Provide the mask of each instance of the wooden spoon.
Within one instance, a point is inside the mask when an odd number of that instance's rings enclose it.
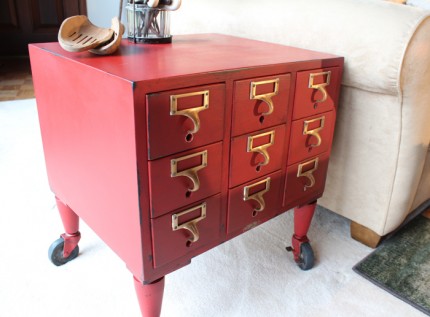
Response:
[[[169,1],[160,1],[158,8],[163,10],[170,11],[174,11],[178,9],[181,6],[182,0],[171,0]]]
[[[106,55],[114,53],[119,47],[121,42],[122,36],[124,34],[125,28],[121,21],[122,12],[123,6],[123,0],[120,0],[119,7],[119,12],[118,17],[114,17],[111,21],[111,28],[114,32],[114,34],[110,41],[95,48],[88,50],[92,53],[100,55]]]
[[[79,52],[91,49],[101,45],[109,41],[114,34],[114,30],[105,28],[97,27],[91,23],[87,17],[83,15],[76,15],[68,18],[64,20],[60,28],[58,36],[58,40],[62,48],[71,52]]]
[[[119,47],[121,42],[122,36],[124,34],[125,28],[123,24],[120,21],[118,17],[114,17],[112,20],[111,28],[114,32],[113,38],[108,42],[98,47],[88,50],[92,53],[100,55],[106,55],[114,53],[118,48]]]

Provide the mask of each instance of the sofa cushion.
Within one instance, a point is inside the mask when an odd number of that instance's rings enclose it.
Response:
[[[430,1],[428,0],[408,0],[406,3],[406,4],[417,7],[427,10],[430,10]]]
[[[345,57],[343,84],[370,91],[398,95],[400,88],[400,79],[402,62],[410,39],[422,21],[428,16],[428,12],[414,7],[378,0],[275,0],[263,5],[260,0],[248,0],[245,4],[237,1],[225,0],[209,1],[189,0],[183,4],[180,12],[172,17],[172,29],[176,34],[201,32],[202,33],[215,32],[240,36],[267,41],[336,54]],[[418,54],[409,50],[408,54]]]

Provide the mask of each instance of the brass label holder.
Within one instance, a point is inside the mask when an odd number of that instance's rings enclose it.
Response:
[[[193,188],[187,189],[191,192],[197,191],[200,187],[200,181],[198,175],[198,171],[206,167],[208,163],[208,153],[206,149],[204,151],[192,154],[171,160],[170,166],[171,168],[171,178],[176,177],[183,176],[187,177],[191,180],[193,184]],[[178,171],[178,163],[182,161],[196,157],[201,155],[201,164],[188,169],[182,171]]]
[[[269,109],[267,112],[262,113],[263,116],[267,116],[274,112],[274,106],[272,98],[273,97],[279,94],[279,78],[275,78],[277,79],[255,82],[251,82],[250,89],[250,99],[253,100],[260,100],[264,102],[268,105]],[[266,84],[274,84],[274,91],[272,92],[257,95],[256,89],[257,90],[258,85],[263,85]]]
[[[193,134],[197,133],[200,129],[201,125],[199,116],[199,112],[200,112],[209,108],[209,90],[202,91],[196,92],[174,95],[170,95],[170,115],[173,116],[179,115],[184,116],[188,118],[193,122],[194,128],[188,131],[189,134]],[[197,107],[184,109],[182,110],[178,110],[178,99],[196,96],[200,95],[204,96],[203,97],[203,105]]]
[[[303,131],[303,135],[310,135],[316,137],[317,141],[317,143],[315,144],[311,144],[310,147],[317,147],[321,145],[322,141],[321,137],[319,133],[324,127],[325,123],[325,116],[323,116],[318,118],[310,120],[305,120],[304,123]],[[318,121],[320,121],[320,126],[314,129],[309,129],[310,124],[311,124]]]
[[[253,136],[249,136],[248,138],[247,145],[247,152],[252,152],[261,154],[264,158],[264,162],[258,164],[259,166],[263,166],[268,164],[270,161],[270,157],[268,151],[267,153],[267,148],[268,148],[274,144],[275,134],[275,130],[268,132]],[[254,140],[265,136],[269,136],[269,143],[264,144],[259,146],[254,146]]]
[[[172,215],[172,230],[175,231],[179,230],[184,229],[190,232],[192,236],[187,240],[193,243],[198,241],[200,236],[199,231],[197,227],[197,223],[206,218],[206,201],[198,206],[190,208],[186,210]],[[182,224],[179,224],[180,217],[197,210],[201,209],[200,216]]]
[[[315,184],[315,179],[313,173],[314,172],[318,169],[318,165],[319,159],[318,157],[314,159],[301,164],[300,163],[298,167],[297,178],[302,177],[306,177],[309,181],[309,183],[305,185],[303,190],[305,191],[309,188],[313,187]],[[313,164],[313,167],[307,171],[303,171],[305,167],[312,166]]]
[[[250,200],[254,200],[258,203],[258,207],[254,209],[253,216],[254,217],[260,212],[262,212],[265,208],[266,204],[263,195],[268,192],[270,189],[271,178],[269,177],[267,178],[251,185],[245,186],[243,192],[243,200],[246,201]],[[264,189],[260,191],[250,195],[250,190],[255,187],[261,185],[261,184],[265,184],[265,188]]]
[[[320,91],[323,95],[324,96],[320,99],[315,101],[315,103],[321,103],[327,100],[328,95],[325,87],[329,85],[330,83],[331,71],[327,71],[325,72],[315,73],[311,73],[309,77],[309,81],[308,88],[316,89]],[[317,84],[314,83],[315,78],[321,76],[326,76],[326,78],[325,82]]]

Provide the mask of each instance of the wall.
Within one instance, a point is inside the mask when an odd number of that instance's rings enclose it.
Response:
[[[118,15],[119,11],[119,0],[87,0],[87,5],[88,17],[93,24],[97,26],[104,27],[110,27],[112,18]],[[123,20],[123,24],[125,21],[125,14]],[[128,1],[123,0],[124,4]]]
[[[294,7],[295,0],[269,0],[265,1],[257,0],[183,0],[180,9],[171,13],[171,31],[172,35],[179,34],[206,33],[222,33],[275,42],[279,42],[280,34],[285,35],[285,30],[279,30],[280,20],[288,19],[288,13],[286,9],[291,5]],[[119,10],[119,0],[87,0],[88,16],[92,23],[98,26],[105,27],[109,27],[111,18],[117,15]],[[122,22],[126,24],[125,8],[123,9]],[[127,0],[123,0],[125,6]]]
[[[237,35],[251,38],[255,37],[257,33],[257,29],[263,26],[269,30],[275,24],[280,20],[271,13],[275,13],[279,3],[288,1],[286,0],[268,0],[264,1],[250,0],[238,0],[234,1],[228,0],[218,0],[214,1],[206,0],[184,0],[180,9],[176,12],[172,13],[172,34],[199,33],[219,33]]]

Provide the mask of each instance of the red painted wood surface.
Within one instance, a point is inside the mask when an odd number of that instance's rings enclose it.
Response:
[[[319,197],[323,190],[331,143],[323,134],[324,144],[328,144],[327,150],[317,155],[320,159],[315,185],[304,192],[305,178],[297,176],[297,165],[308,158],[304,153],[295,153],[296,137],[290,138],[293,112],[296,119],[308,119],[323,112],[334,111],[338,96],[343,59],[332,55],[228,36],[211,34],[176,36],[171,45],[138,45],[124,41],[116,55],[102,57],[84,53],[64,52],[56,42],[30,45],[30,54],[49,182],[52,190],[61,201],[71,207],[121,258],[139,282],[151,282],[189,263],[191,258],[229,239],[252,223],[252,219],[241,217],[235,205],[250,205],[252,218],[253,202],[240,200],[236,190],[240,184],[249,184],[274,174],[271,196],[265,211],[258,214],[260,223],[296,204],[305,204]],[[203,187],[186,198],[184,191],[190,184],[186,177],[172,178],[170,174],[170,159],[197,151],[208,147],[208,164],[217,166],[198,171]],[[187,136],[192,121],[185,116],[172,116],[170,106],[172,95],[192,92],[207,87],[210,92],[209,108],[199,112],[201,128],[190,140]],[[214,200],[217,211],[207,215],[211,221],[196,224],[201,234],[199,242],[187,246],[187,230],[172,231],[172,214],[198,202]],[[274,98],[275,111],[261,122],[249,123],[260,116],[266,105],[249,100],[249,86],[251,81],[258,81],[280,76],[280,93]],[[247,152],[247,138],[275,129],[275,144],[268,148],[270,162],[256,170],[262,154]],[[308,87],[309,73],[328,70],[334,70],[328,90],[328,105],[313,106],[320,93]],[[200,104],[199,96],[181,99],[178,109],[188,109]],[[242,107],[254,106],[254,114],[242,122]],[[291,144],[290,158],[297,154],[297,164],[287,161],[288,148]],[[264,93],[271,88],[260,86]],[[226,231],[229,223],[232,232]],[[192,160],[185,164],[193,165]]]
[[[284,204],[287,205],[293,201],[301,200],[307,197],[313,197],[317,195],[322,195],[324,188],[328,164],[329,155],[328,151],[316,157],[311,158],[292,165],[287,168],[285,192],[285,199]],[[303,171],[305,172],[314,168],[316,164],[311,162],[315,159],[318,159],[318,165],[312,174],[315,179],[315,183],[310,187],[306,187],[312,184],[309,178],[304,176],[298,176],[299,165],[303,163]]]
[[[292,164],[310,157],[320,154],[329,150],[331,145],[335,124],[335,111],[331,111],[297,120],[292,122],[290,146],[289,147],[288,165]],[[308,124],[308,131],[316,130],[316,133],[320,136],[321,140],[319,144],[318,139],[315,135],[309,134],[304,134],[306,121]]]
[[[211,242],[218,240],[221,235],[220,229],[221,213],[224,210],[221,205],[221,199],[220,195],[216,195],[190,205],[182,207],[174,212],[152,220],[153,249],[154,255],[154,266],[159,267],[185,255],[191,253],[195,253],[200,248]],[[206,217],[198,222],[197,226],[200,236],[198,241],[190,243],[191,234],[187,229],[172,230],[172,215],[180,213],[193,207],[198,207],[201,203],[206,203]],[[196,210],[179,218],[179,223],[185,223],[199,217],[201,213],[201,210]]]
[[[179,153],[165,158],[149,162],[150,178],[151,217],[157,217],[173,210],[221,192],[221,180],[223,152],[221,142],[213,144],[188,151]],[[192,180],[186,176],[171,177],[171,160],[189,156],[194,154],[195,156],[184,160],[178,163],[178,170],[185,171],[192,169],[202,164],[202,157],[201,153],[207,151],[207,166],[196,172],[200,186],[198,190],[194,191],[190,191],[194,186]]]
[[[119,52],[111,56],[99,57],[87,52],[77,54],[66,52],[56,43],[42,43],[36,45],[44,50],[106,73],[133,81],[158,81],[162,79],[206,73],[221,72],[258,67],[274,66],[279,71],[268,73],[272,75],[286,72],[280,66],[289,63],[297,63],[297,69],[304,70],[303,66],[308,69],[338,65],[337,56],[330,54],[312,51],[270,43],[217,34],[195,34],[189,35],[175,36],[172,44],[164,45],[136,45],[126,40],[122,40]],[[259,71],[252,77],[261,77],[263,72]]]
[[[245,182],[262,176],[283,168],[283,161],[285,154],[285,145],[286,141],[285,137],[286,129],[285,125],[281,125],[275,127],[241,136],[231,139],[231,156],[230,160],[231,164],[230,171],[230,187],[234,187]],[[253,144],[254,148],[260,146],[269,145],[266,149],[268,157],[267,158],[268,163],[266,165],[262,165],[266,160],[263,154],[257,151],[248,151],[248,143],[252,137],[254,141]],[[274,133],[271,135],[266,135],[269,133]],[[270,143],[272,137],[273,144]]]
[[[279,171],[260,178],[234,188],[229,191],[228,219],[227,224],[227,230],[228,234],[239,232],[240,233],[250,230],[263,222],[273,217],[279,212],[282,205],[282,193],[284,180],[282,172]],[[260,208],[260,204],[254,199],[244,200],[244,190],[245,186],[251,186],[267,179],[270,183],[270,189],[262,195],[265,203],[265,208],[261,211],[257,213],[256,209]],[[264,183],[251,189],[252,194],[264,191],[266,187]]]
[[[302,71],[297,74],[296,92],[294,104],[293,119],[298,119],[324,112],[334,109],[338,97],[340,81],[341,71],[339,67],[332,68],[316,69],[308,71]],[[314,79],[314,84],[322,84],[327,82],[327,75],[322,75],[326,72],[330,72],[330,83],[326,88],[327,96],[326,100],[322,102],[317,102],[323,98],[323,93],[319,90],[309,88],[310,76],[312,74],[316,75]]]
[[[235,81],[234,100],[232,127],[232,137],[278,125],[286,122],[288,109],[290,86],[290,74],[283,74],[269,77],[247,79],[245,80]],[[263,114],[269,111],[269,107],[267,103],[263,101],[250,98],[251,88],[251,83],[259,83],[273,80],[279,80],[279,86],[277,94],[270,98],[273,103],[273,113],[265,115]],[[275,89],[273,82],[268,84],[259,84],[256,88],[256,94],[261,95],[273,93]]]
[[[142,253],[141,230],[139,210],[139,190],[136,172],[136,157],[134,108],[133,101],[133,87],[131,82],[104,72],[98,71],[76,61],[72,61],[64,57],[57,43],[46,44],[57,48],[59,53],[55,54],[42,48],[43,44],[30,46],[31,64],[47,171],[50,187],[56,196],[82,218],[124,261],[135,276],[142,276]],[[79,53],[75,56],[79,61]]]
[[[147,96],[148,112],[148,132],[148,156],[151,160],[171,154],[190,149],[206,144],[219,141],[223,138],[224,122],[225,98],[225,87],[222,83],[217,85],[200,86],[184,89],[151,94]],[[208,91],[208,108],[198,112],[199,126],[199,130],[195,133],[188,133],[196,127],[192,120],[184,115],[171,115],[170,110],[171,100],[171,96],[175,96],[192,93],[199,93],[195,96],[189,96],[178,98],[177,106],[178,110],[190,110],[198,108],[203,105],[203,96],[200,92]]]
[[[138,279],[134,276],[134,284],[140,309],[141,309],[142,317],[156,317],[161,315],[162,302],[164,293],[165,279],[164,277],[153,282],[149,284],[144,284]]]

